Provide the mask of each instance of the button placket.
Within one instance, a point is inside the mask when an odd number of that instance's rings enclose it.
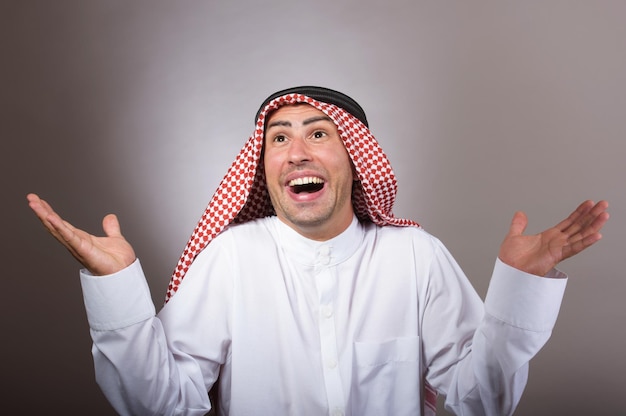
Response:
[[[321,265],[326,266],[330,264],[331,258],[331,251],[330,247],[326,246],[323,246],[318,249],[317,256],[317,262]]]
[[[338,410],[342,412],[345,407],[343,389],[338,358],[337,341],[334,314],[334,301],[336,297],[337,287],[336,277],[332,266],[329,266],[331,259],[331,248],[327,246],[322,246],[318,248],[316,255],[316,267],[317,271],[316,282],[318,294],[320,345],[324,379],[329,408],[333,409],[333,413]]]

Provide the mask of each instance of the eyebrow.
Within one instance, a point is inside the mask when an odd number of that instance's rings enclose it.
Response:
[[[308,125],[320,121],[326,121],[334,123],[330,117],[323,115],[325,116],[316,116],[306,119],[301,123],[304,125]],[[270,123],[266,126],[266,130],[272,127],[281,126],[292,127],[291,121],[281,120],[277,120]]]

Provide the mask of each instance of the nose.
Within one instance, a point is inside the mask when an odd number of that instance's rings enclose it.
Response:
[[[298,165],[311,160],[311,153],[309,145],[305,139],[300,137],[296,137],[298,138],[293,138],[289,145],[288,157],[290,163]]]

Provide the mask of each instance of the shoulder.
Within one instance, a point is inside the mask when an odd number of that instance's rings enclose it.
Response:
[[[193,263],[192,267],[198,269],[205,267],[213,267],[218,264],[230,267],[238,267],[244,257],[247,259],[261,255],[264,249],[276,245],[271,242],[276,241],[272,217],[268,217],[237,224],[232,224],[227,227],[219,234],[202,250],[198,254]]]
[[[277,233],[277,217],[273,216],[257,219],[237,224],[231,224],[214,239],[209,246],[213,244],[222,245],[234,244],[238,247],[254,244],[256,247],[261,242],[267,242],[275,240]]]
[[[430,264],[438,259],[448,257],[450,253],[441,240],[427,231],[420,227],[410,226],[379,226],[372,224],[364,225],[366,232],[366,240],[372,254],[379,256],[388,257],[395,259],[410,259],[414,262],[426,265]]]
[[[419,247],[425,249],[434,249],[442,245],[440,240],[422,228],[414,226],[380,226],[370,223],[364,224],[364,228],[369,238],[374,238],[379,243],[398,245],[409,245],[413,247]]]

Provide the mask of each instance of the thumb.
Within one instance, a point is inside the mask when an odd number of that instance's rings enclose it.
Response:
[[[528,223],[527,215],[523,212],[519,211],[514,214],[510,227],[509,232],[509,236],[515,236],[522,235],[526,228]]]
[[[108,237],[122,237],[120,225],[117,216],[114,214],[108,214],[103,218],[102,225],[103,229],[105,233]]]

